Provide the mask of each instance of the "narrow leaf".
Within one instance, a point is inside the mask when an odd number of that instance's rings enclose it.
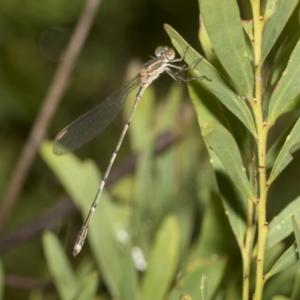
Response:
[[[276,139],[275,141],[270,148],[267,153],[267,159],[266,166],[267,164],[267,169],[270,169],[274,164],[277,158],[277,157],[283,146],[286,141],[287,137],[292,130],[295,125],[297,117],[296,119],[295,116],[291,116],[290,119],[291,124],[286,127]],[[295,147],[292,148],[295,149]]]
[[[266,6],[265,21],[267,21],[263,34],[262,43],[262,60],[264,60],[268,54],[278,38],[288,20],[296,6],[299,0],[288,0],[290,1],[282,0],[268,0]]]
[[[79,300],[94,299],[95,295],[96,297],[98,283],[99,281],[99,277],[97,273],[95,272],[86,277],[80,282],[79,287],[79,291],[77,295],[71,300]]]
[[[296,97],[300,92],[300,40],[299,40],[292,54],[288,64],[285,70],[282,74],[282,76],[270,100],[268,122],[275,123],[276,118],[282,114],[290,110]]]
[[[178,300],[181,295],[185,293],[188,293],[192,299],[200,299],[201,292],[199,288],[201,281],[202,276],[204,273],[209,280],[209,288],[207,291],[207,299],[212,299],[216,292],[221,282],[222,278],[224,278],[224,274],[227,264],[227,258],[224,257],[220,259],[214,260],[204,260],[196,259],[190,263],[184,272],[179,278],[178,282],[176,282],[172,290],[170,296],[166,299],[173,300]]]
[[[200,14],[200,22],[199,35],[199,39],[201,43],[202,48],[207,59],[214,65],[219,62],[216,56],[216,54],[213,50],[213,48],[206,29],[203,20],[202,16]]]
[[[201,173],[207,174],[204,178],[205,182],[200,188],[201,192],[207,191],[208,195],[202,196],[206,198],[210,197],[211,191],[220,194],[225,210],[233,231],[240,247],[243,247],[244,236],[246,228],[244,214],[245,201],[239,202],[240,198],[233,196],[234,191],[229,194],[231,185],[228,185],[227,178],[226,176],[216,178],[216,174],[221,174],[226,173],[225,169],[214,152],[208,148],[210,159],[210,163],[205,160],[202,165]],[[199,126],[203,127],[206,122],[213,121],[218,122],[235,130],[239,129],[237,118],[226,120],[225,115],[220,105],[215,96],[214,96],[206,89],[195,82],[191,82],[189,85],[189,93],[194,105],[197,115]],[[227,187],[224,190],[223,187]],[[228,118],[228,113],[226,115]]]
[[[226,170],[229,176],[238,189],[244,193],[248,199],[254,200],[255,198],[249,181],[246,175],[243,165],[240,153],[234,139],[230,133],[226,129],[220,125],[214,122],[207,122],[202,128],[202,133],[203,137],[212,150],[214,151],[222,163]]]
[[[300,253],[300,225],[298,220],[295,216],[294,214],[292,217],[292,222],[295,238],[296,238],[297,252]]]
[[[299,300],[300,298],[300,270],[298,270],[296,275],[295,277],[294,284],[291,297],[291,300]]]
[[[298,270],[300,265],[300,261],[298,260],[297,262],[293,263],[276,274],[276,276],[273,276],[272,281],[265,285],[264,294],[264,299],[271,299],[275,295],[287,295],[291,293],[292,283]]]
[[[271,172],[270,176],[268,180],[268,185],[272,185],[271,184],[275,179],[292,160],[293,158],[292,154],[294,150],[293,148],[296,146],[300,147],[300,118],[299,118],[290,133],[287,137],[285,142],[279,154],[278,155]]]
[[[294,244],[288,248],[280,257],[276,262],[271,269],[266,275],[267,278],[269,278],[285,269],[286,268],[295,263],[298,259],[298,257],[295,244]]]
[[[253,85],[253,70],[247,54],[244,34],[242,24],[240,18],[238,5],[235,0],[220,1],[218,0],[199,0],[200,9],[208,35],[212,43],[214,50],[227,73],[229,74],[240,94],[246,95],[248,99],[252,97]]]
[[[292,300],[288,297],[280,295],[277,295],[271,298],[273,299],[270,300]]]
[[[273,218],[269,225],[269,229],[267,239],[267,243],[266,247],[269,248],[281,241],[285,238],[292,233],[293,229],[291,219],[292,215],[296,216],[300,215],[300,197],[298,197],[285,207],[277,216]]]
[[[201,289],[201,298],[199,299],[203,300],[207,300],[208,299],[207,296],[207,279],[206,275],[202,275],[201,282],[200,291]]]
[[[122,294],[120,285],[125,276],[127,280],[136,280],[126,275],[134,273],[129,270],[125,273],[122,267],[131,255],[129,234],[127,230],[128,226],[129,214],[125,209],[113,203],[104,190],[100,202],[90,225],[87,237],[94,255],[97,264],[100,270],[104,280],[110,292],[113,297],[121,297],[121,294],[126,300],[126,295]],[[95,196],[100,180],[96,165],[91,161],[81,161],[73,154],[63,157],[56,157],[52,152],[52,146],[50,142],[46,142],[41,147],[40,151],[41,155],[55,173],[70,196],[82,213],[84,219],[90,208],[91,203]],[[127,239],[118,239],[119,236],[127,237]]]
[[[157,300],[163,299],[173,279],[178,262],[179,256],[180,230],[178,221],[174,215],[169,215],[165,220],[157,234],[156,240],[149,259],[149,267],[144,278],[141,289],[141,299],[146,300],[158,299]]]
[[[43,236],[43,246],[48,266],[53,280],[61,299],[66,300],[70,300],[76,293],[78,287],[78,283],[67,257],[64,250],[59,241],[52,232],[45,232]]]
[[[204,76],[204,78],[199,82],[208,88],[230,111],[240,119],[240,120],[248,129],[256,137],[256,132],[253,119],[251,114],[243,98],[235,93],[223,76],[208,62],[190,46],[187,43],[175,30],[168,25],[165,25],[165,28],[171,39],[172,43],[179,53],[182,54],[186,48],[187,50],[184,57],[186,62],[190,65],[195,66],[193,70],[197,76]]]
[[[196,246],[195,253],[194,252],[195,258],[207,259],[216,258],[222,257],[228,254],[228,246],[229,248],[228,237],[230,232],[226,217],[224,213],[224,209],[220,200],[217,196],[211,196],[210,202],[207,205],[203,218],[199,240]]]

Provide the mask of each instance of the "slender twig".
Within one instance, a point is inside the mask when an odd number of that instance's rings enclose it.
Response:
[[[265,22],[263,18],[260,14],[260,0],[252,0],[253,24],[253,29],[254,41],[253,45],[254,53],[255,79],[255,94],[252,102],[252,106],[257,132],[257,152],[258,160],[257,173],[259,177],[258,183],[259,189],[259,195],[256,206],[258,238],[257,245],[256,274],[256,280],[255,291],[253,299],[257,300],[261,300],[263,295],[263,290],[265,282],[264,274],[265,250],[268,228],[268,224],[266,220],[267,185],[266,182],[266,148],[268,131],[268,127],[264,120],[263,112],[262,79],[262,65],[263,63],[261,55],[262,43],[262,35]]]
[[[4,195],[0,211],[0,228],[3,227],[11,212],[18,196],[22,188],[30,168],[36,155],[39,146],[43,138],[60,100],[61,99],[69,84],[69,79],[85,40],[91,27],[101,0],[87,0],[86,3],[76,27],[72,38],[62,59],[57,69],[52,82],[47,93],[42,106],[33,126],[26,143],[23,148],[12,173],[12,174]]]
[[[53,284],[44,280],[42,280],[39,278],[26,277],[24,276],[10,274],[6,274],[4,277],[4,285],[7,287],[22,289],[26,290],[39,289],[44,289],[47,287],[52,287],[53,289]]]

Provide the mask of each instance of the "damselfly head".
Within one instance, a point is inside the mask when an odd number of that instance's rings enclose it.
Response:
[[[175,53],[174,49],[167,46],[158,46],[155,51],[155,55],[158,57],[164,56],[165,57],[170,61],[174,59],[175,57]]]

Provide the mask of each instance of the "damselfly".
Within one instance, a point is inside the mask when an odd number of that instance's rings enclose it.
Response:
[[[173,63],[184,61],[183,60],[188,47],[180,58],[175,58],[175,53],[174,49],[166,46],[158,46],[155,51],[156,57],[143,65],[140,69],[138,75],[131,80],[125,85],[115,92],[104,101],[93,108],[66,127],[58,134],[54,142],[53,151],[56,155],[62,155],[74,151],[88,142],[101,132],[116,116],[120,111],[129,93],[135,88],[139,87],[135,100],[116,147],[112,155],[104,176],[101,182],[89,212],[78,235],[74,248],[73,255],[76,256],[81,250],[88,232],[88,228],[100,198],[102,192],[111,169],[132,119],[138,104],[142,97],[144,92],[149,85],[163,73],[165,72],[178,82],[186,82],[195,79],[204,77],[182,78],[180,72],[188,70],[191,66],[180,66]]]

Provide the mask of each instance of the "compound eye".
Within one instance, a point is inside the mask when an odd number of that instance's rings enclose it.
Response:
[[[163,51],[164,51],[164,47],[158,46],[155,50],[155,54],[158,58],[159,57],[161,56]]]
[[[175,58],[175,53],[174,49],[170,48],[167,49],[165,54],[167,59],[171,61],[172,60]]]

